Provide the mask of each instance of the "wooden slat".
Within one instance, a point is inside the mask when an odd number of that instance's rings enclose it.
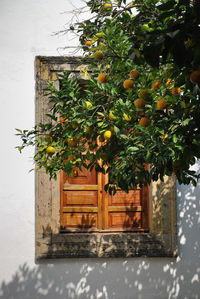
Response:
[[[112,228],[125,228],[132,229],[141,227],[141,212],[138,212],[133,211],[129,212],[115,212],[109,213],[109,226]]]
[[[91,213],[64,213],[63,224],[63,226],[67,228],[71,227],[75,228],[78,233],[79,230],[79,232],[83,230],[84,229],[86,229],[94,227],[96,228],[97,226],[97,214]]]
[[[109,195],[109,206],[118,205],[118,206],[121,205],[125,206],[128,205],[132,205],[137,206],[141,205],[141,191],[139,190],[130,190],[129,193],[124,192],[120,190],[119,192],[118,190],[114,196]]]
[[[96,213],[98,212],[98,208],[96,207],[63,207],[63,212],[66,213],[88,213],[86,212],[91,213]]]
[[[108,209],[109,212],[128,212],[137,211],[141,212],[142,210],[142,206],[109,206]]]
[[[76,191],[81,190],[98,190],[98,185],[77,185],[79,184],[70,185],[64,184],[63,186],[63,190],[67,191],[68,190],[72,190]]]
[[[81,206],[97,206],[98,202],[98,192],[95,190],[81,190],[75,191],[70,190],[66,191],[63,191],[63,206],[76,206],[74,205]]]

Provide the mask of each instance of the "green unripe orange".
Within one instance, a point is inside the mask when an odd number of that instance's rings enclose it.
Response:
[[[134,103],[135,107],[139,109],[143,109],[145,107],[146,103],[146,101],[144,99],[140,98],[139,98],[135,100]]]
[[[94,58],[97,60],[102,60],[104,56],[103,52],[100,50],[96,51],[94,54]]]

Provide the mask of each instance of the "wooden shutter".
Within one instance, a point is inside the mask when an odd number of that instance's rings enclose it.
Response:
[[[60,187],[61,195],[61,230],[68,231],[82,232],[95,231],[144,231],[148,230],[148,187],[146,186],[142,189],[130,190],[128,194],[120,190],[118,190],[114,196],[111,196],[107,193],[103,189],[108,177],[101,174],[96,174],[95,169],[91,172],[85,169],[81,171],[77,169],[78,175],[75,177],[67,177],[63,170],[61,173]]]
[[[60,179],[61,208],[61,230],[70,231],[95,231],[102,228],[102,187],[101,174],[97,174],[94,169],[91,173],[88,169],[84,169],[81,171],[77,168],[77,176],[68,178],[65,173],[61,170]]]
[[[130,190],[129,193],[123,192],[125,191],[118,190],[114,196],[109,195],[109,194],[104,192],[103,200],[104,206],[104,229],[110,231],[148,231],[148,205],[149,195],[148,186],[146,186],[142,189],[138,188],[137,190]],[[105,182],[107,179],[105,176]]]

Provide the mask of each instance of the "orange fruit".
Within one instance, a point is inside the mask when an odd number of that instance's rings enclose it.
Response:
[[[151,122],[148,118],[144,117],[142,117],[139,122],[139,125],[142,127],[148,127],[149,126]]]
[[[157,109],[159,110],[163,110],[167,107],[167,103],[168,104],[166,99],[160,99],[157,103]]]
[[[200,71],[198,70],[195,71],[194,70],[190,76],[190,80],[192,84],[200,84]]]
[[[90,40],[86,40],[85,45],[89,47],[92,45],[92,41]]]
[[[174,89],[173,87],[171,91],[172,95],[176,95],[180,94],[181,90],[179,87],[174,87]]]
[[[108,81],[108,77],[106,73],[100,73],[98,76],[97,81],[98,79],[99,83],[106,83]]]
[[[103,52],[100,50],[96,51],[94,54],[94,58],[97,60],[102,60],[104,56]]]
[[[140,98],[139,98],[135,100],[134,103],[135,107],[139,109],[143,109],[145,107],[146,103],[146,101],[144,99]]]
[[[47,154],[49,155],[53,155],[56,151],[56,149],[54,147],[50,146],[48,146],[46,150]]]
[[[87,134],[91,134],[92,132],[92,126],[87,126],[86,128],[86,132]]]
[[[140,98],[145,100],[148,96],[148,91],[145,89],[143,89],[139,91],[138,94],[139,98]]]
[[[156,91],[159,87],[159,81],[157,80],[153,83],[152,88],[154,88]]]
[[[109,130],[108,130],[104,132],[104,138],[107,140],[111,138],[112,134],[113,133]]]
[[[125,89],[129,89],[132,88],[134,83],[133,80],[128,79],[123,82],[123,86]]]
[[[134,69],[134,70],[131,71],[129,75],[131,79],[136,79],[139,75],[139,71],[138,71]]]
[[[77,144],[77,142],[72,139],[74,138],[69,138],[68,141],[68,145],[71,147],[75,147]]]

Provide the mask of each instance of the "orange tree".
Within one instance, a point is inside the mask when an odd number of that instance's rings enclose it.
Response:
[[[31,130],[18,130],[23,143],[17,148],[21,151],[26,146],[37,146],[37,151],[34,157],[36,168],[45,167],[46,171],[50,176],[55,178],[59,170],[63,169],[68,175],[72,175],[75,167],[85,167],[91,170],[95,168],[97,172],[109,173],[109,182],[104,188],[114,193],[117,186],[126,191],[158,179],[163,180],[164,175],[170,176],[174,173],[180,183],[188,184],[192,182],[195,186],[199,176],[189,168],[200,156],[200,123],[199,96],[200,72],[200,50],[199,3],[184,0],[158,1],[150,0],[130,2],[124,0],[113,1],[91,0],[86,3],[93,14],[92,18],[70,27],[71,31],[77,30],[80,36],[80,43],[85,55],[88,59],[88,65],[93,71],[91,77],[87,79],[87,86],[83,94],[81,90],[78,79],[71,79],[68,72],[64,72],[60,77],[62,85],[58,91],[50,81],[45,92],[53,106],[47,123],[38,124]]]

